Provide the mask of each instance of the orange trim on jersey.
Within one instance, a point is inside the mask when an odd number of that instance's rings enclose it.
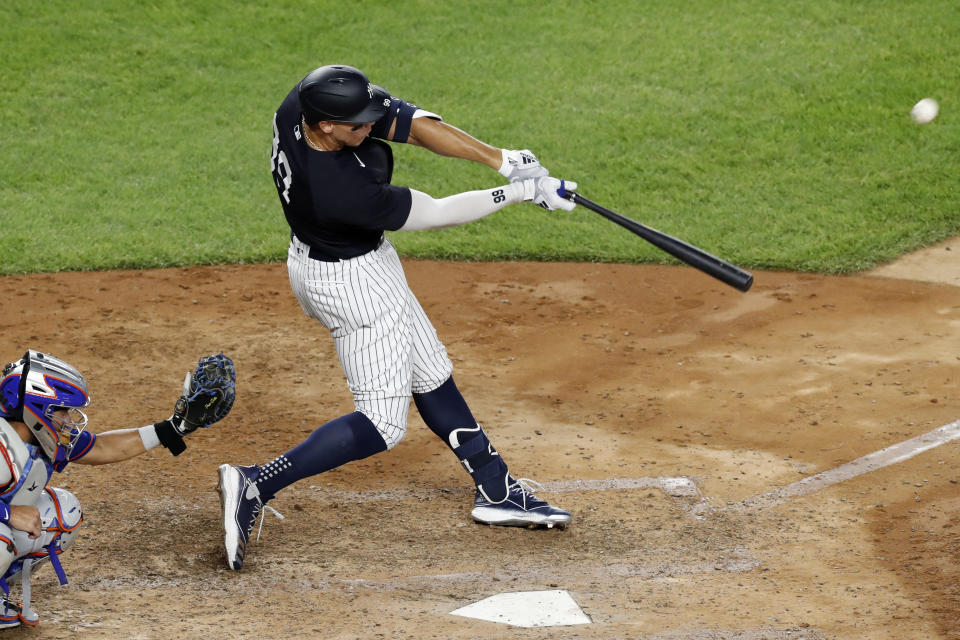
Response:
[[[0,534],[0,542],[5,543],[9,547],[7,548],[13,547],[13,552],[16,556],[16,546],[12,539],[4,535]]]
[[[19,479],[18,469],[12,460],[6,447],[0,444],[0,453],[10,470],[11,476],[10,482],[0,487],[0,496],[4,495],[15,489]]]

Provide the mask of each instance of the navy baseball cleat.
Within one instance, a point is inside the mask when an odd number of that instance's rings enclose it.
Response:
[[[492,503],[485,499],[479,490],[477,491],[471,516],[478,522],[491,525],[528,527],[565,528],[572,520],[570,513],[555,507],[535,496],[534,492],[543,487],[530,479],[522,478],[513,482],[509,487],[509,492],[505,500],[499,503]]]
[[[260,472],[257,466],[236,466],[225,464],[219,467],[219,480],[218,487],[223,513],[224,543],[228,568],[238,570],[242,568],[245,550],[257,517],[264,507],[255,481]]]

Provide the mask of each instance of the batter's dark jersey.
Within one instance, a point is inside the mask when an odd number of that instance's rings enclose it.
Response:
[[[302,130],[301,113],[297,89],[293,88],[275,114],[271,170],[287,222],[296,237],[326,257],[346,259],[361,255],[376,248],[384,230],[398,230],[406,221],[412,204],[409,188],[390,185],[394,160],[390,146],[378,138],[386,138],[392,123],[397,120],[394,142],[406,142],[415,106],[393,97],[388,111],[374,126],[369,137],[358,147],[322,152],[309,147]]]

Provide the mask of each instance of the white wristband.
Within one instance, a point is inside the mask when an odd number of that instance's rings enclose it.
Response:
[[[143,443],[145,450],[148,451],[160,445],[160,441],[157,434],[155,425],[148,425],[138,429],[139,434]]]
[[[502,160],[501,165],[498,170],[499,173],[505,177],[508,177],[512,170],[512,168],[508,160],[508,155],[509,151],[506,149],[501,149],[501,154]]]
[[[517,197],[519,197],[519,202],[528,202],[534,200],[536,193],[536,179],[527,179],[511,183],[511,186],[516,187]]]

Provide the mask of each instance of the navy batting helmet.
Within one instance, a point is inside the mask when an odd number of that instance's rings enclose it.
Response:
[[[298,94],[302,112],[307,123],[312,125],[322,120],[352,123],[361,123],[374,122],[385,114],[390,104],[390,95],[381,87],[371,84],[363,72],[353,67],[344,65],[327,65],[314,70],[301,81],[298,87]]]

